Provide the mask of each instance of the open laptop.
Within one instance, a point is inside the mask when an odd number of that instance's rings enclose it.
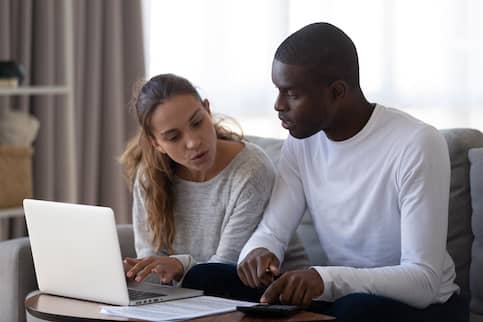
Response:
[[[29,234],[34,265],[39,288],[41,292],[57,295],[117,305],[132,305],[153,303],[202,295],[203,291],[160,285],[162,284],[127,282],[125,276],[113,212],[111,208],[85,205],[26,199],[23,202],[26,221]]]

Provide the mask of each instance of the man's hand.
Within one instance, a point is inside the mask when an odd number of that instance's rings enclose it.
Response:
[[[279,261],[275,255],[265,248],[257,248],[252,250],[239,265],[237,270],[240,280],[246,285],[253,288],[258,288],[269,285],[273,280],[273,276],[280,276]]]
[[[128,278],[132,278],[139,283],[151,273],[158,274],[160,279],[160,282],[164,284],[170,284],[173,280],[178,281],[182,278],[184,271],[183,266],[179,260],[166,256],[151,256],[139,259],[129,258],[124,259],[124,266],[126,271],[126,275]]]
[[[294,271],[285,273],[277,280],[272,283],[265,291],[261,298],[261,303],[275,303],[279,301],[284,304],[295,305],[306,307],[310,305],[312,300],[322,294],[324,290],[324,283],[318,272],[312,268],[304,271]]]

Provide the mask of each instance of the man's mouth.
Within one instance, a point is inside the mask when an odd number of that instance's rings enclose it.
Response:
[[[284,117],[280,115],[279,114],[279,118],[282,122],[282,127],[286,128],[284,129],[288,129],[292,127],[293,127],[293,122]]]

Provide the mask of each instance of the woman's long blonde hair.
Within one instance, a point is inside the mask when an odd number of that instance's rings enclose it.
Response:
[[[186,79],[173,74],[162,74],[152,78],[142,86],[136,97],[134,105],[140,128],[138,134],[129,141],[125,150],[121,156],[120,161],[124,168],[124,173],[131,191],[137,178],[144,195],[144,203],[148,218],[148,223],[153,234],[151,241],[156,251],[164,250],[171,254],[175,235],[174,216],[173,212],[174,204],[173,179],[176,169],[176,164],[168,156],[157,151],[151,143],[155,139],[150,126],[151,118],[155,108],[173,96],[190,94],[202,101],[200,96],[192,84]],[[213,124],[218,139],[241,141],[243,136],[227,129],[221,125],[221,121]]]

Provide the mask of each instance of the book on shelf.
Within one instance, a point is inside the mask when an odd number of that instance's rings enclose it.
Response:
[[[18,86],[18,79],[16,78],[0,78],[0,88],[17,88]]]
[[[23,67],[15,62],[13,61],[0,61],[0,87],[15,88],[19,86],[22,82],[24,75]]]

